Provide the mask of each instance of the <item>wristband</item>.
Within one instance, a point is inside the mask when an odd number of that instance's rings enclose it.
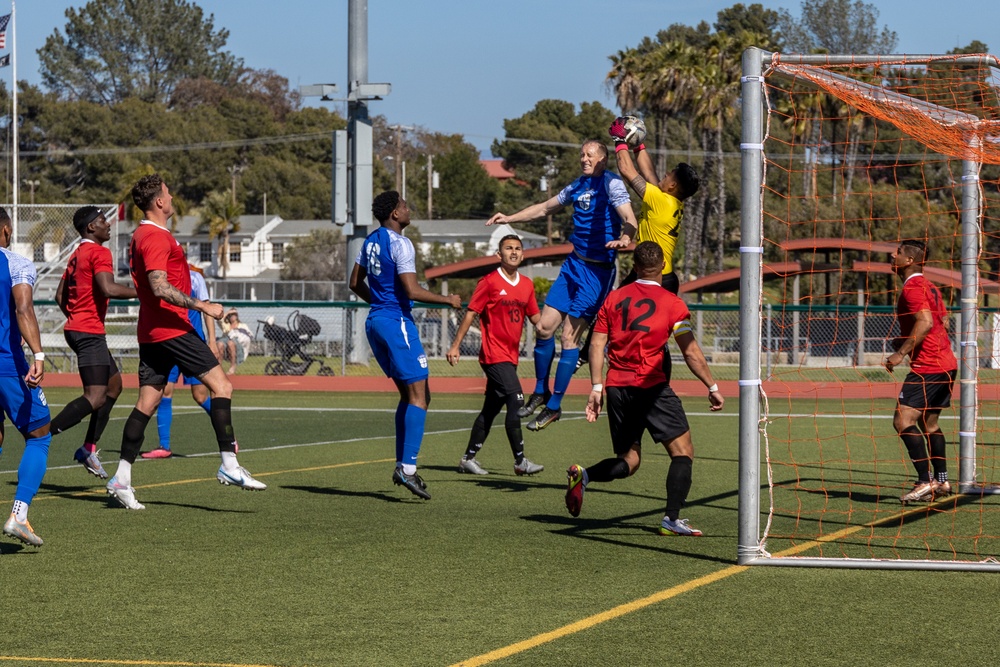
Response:
[[[45,353],[43,352],[36,352],[38,353],[34,353],[34,359],[40,361],[44,361],[45,357]]]
[[[634,154],[638,154],[640,151],[645,150],[645,147],[643,143],[641,143],[633,149]]]
[[[714,393],[719,391],[719,388],[717,383],[715,384],[714,384],[708,388],[709,393]]]
[[[599,383],[598,384],[594,384],[592,387],[592,392],[597,392],[599,393],[603,391],[603,384]]]
[[[617,153],[621,151],[624,151],[629,149],[628,145],[624,142],[616,142],[615,148],[615,152]]]

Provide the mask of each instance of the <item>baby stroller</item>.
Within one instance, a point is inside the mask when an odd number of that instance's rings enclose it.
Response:
[[[274,344],[276,352],[281,358],[268,361],[264,368],[265,375],[300,376],[306,374],[315,362],[320,364],[318,376],[334,376],[334,370],[303,350],[321,330],[320,324],[314,319],[295,310],[287,318],[287,328],[275,325],[271,316],[264,321],[258,320],[258,334],[262,325],[264,338]]]

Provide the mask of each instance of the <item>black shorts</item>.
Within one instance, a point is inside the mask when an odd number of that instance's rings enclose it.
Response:
[[[669,443],[690,430],[681,401],[666,382],[650,388],[620,387],[607,387],[607,409],[614,452],[618,455],[628,452],[635,443],[641,444],[642,433],[648,430],[655,442]]]
[[[523,400],[522,388],[517,373],[517,366],[509,361],[492,364],[480,364],[487,378],[486,395],[492,393],[498,397],[505,399],[509,396],[516,396],[518,400]]]
[[[206,343],[193,332],[186,332],[181,336],[157,343],[139,343],[139,357],[140,361],[138,373],[140,386],[157,386],[167,384],[169,375],[174,366],[178,367],[183,375],[199,378],[220,363],[209,349]]]
[[[672,271],[661,276],[661,285],[668,291],[678,296],[679,288],[679,280],[675,272]],[[620,283],[619,288],[623,287],[636,281],[638,277],[635,269],[632,269],[628,275]]]
[[[900,405],[920,410],[941,410],[950,406],[952,390],[957,371],[953,371],[945,373],[927,374],[919,374],[911,371],[906,375],[898,400]]]
[[[73,331],[64,331],[64,337],[67,343],[77,356],[78,362],[78,367],[103,366],[110,367],[112,376],[118,372],[118,368],[108,348],[105,335]]]

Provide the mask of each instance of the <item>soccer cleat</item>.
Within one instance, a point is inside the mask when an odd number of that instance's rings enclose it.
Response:
[[[535,411],[538,408],[545,404],[551,396],[551,394],[547,392],[543,394],[533,393],[530,395],[528,400],[523,407],[518,410],[517,416],[522,419],[531,416]]]
[[[268,487],[263,483],[253,478],[250,474],[244,467],[240,466],[231,471],[227,471],[221,464],[217,474],[218,481],[225,485],[232,485],[240,487],[246,490],[264,490]]]
[[[938,482],[934,481],[932,492],[935,499],[947,496],[951,494],[951,486],[948,481],[942,482]]]
[[[677,521],[671,521],[669,517],[665,516],[660,524],[660,535],[682,535],[686,537],[701,537],[701,531],[693,526],[688,526],[688,519],[677,519]]]
[[[901,496],[900,500],[902,504],[921,502],[928,502],[932,500],[934,495],[934,488],[936,483],[931,481],[917,481],[910,491]]]
[[[141,454],[141,458],[146,459],[163,459],[172,457],[172,451],[162,447]]]
[[[561,409],[552,410],[545,406],[536,418],[527,424],[527,429],[531,431],[539,431],[545,428],[554,422],[559,420],[561,416]]]
[[[396,467],[392,477],[393,484],[403,486],[408,489],[411,493],[421,498],[429,500],[431,496],[426,490],[426,485],[422,479],[418,474],[407,475],[403,472],[402,467]]]
[[[581,466],[574,464],[567,471],[568,482],[565,497],[565,504],[571,516],[575,517],[579,516],[582,507],[583,497],[586,486],[585,476],[586,474],[585,469]]]
[[[485,475],[490,474],[478,462],[475,458],[467,459],[463,457],[460,461],[458,467],[458,471],[461,473],[467,473],[477,475]]]
[[[115,476],[106,484],[107,493],[118,501],[124,508],[132,510],[144,510],[145,506],[138,502],[135,497],[135,489],[128,485],[122,485],[118,483],[117,476]]]
[[[101,479],[107,479],[108,475],[98,457],[99,449],[89,453],[84,447],[79,447],[74,454],[74,459],[78,462],[82,464],[89,473]]]
[[[29,545],[38,547],[42,546],[43,542],[42,538],[35,533],[27,520],[22,523],[17,521],[16,516],[12,513],[4,525],[2,531],[6,535]]]
[[[519,476],[528,475],[533,475],[543,471],[544,470],[544,466],[532,462],[525,457],[520,464],[514,464],[514,473]]]

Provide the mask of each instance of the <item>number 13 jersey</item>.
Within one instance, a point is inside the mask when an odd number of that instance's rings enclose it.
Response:
[[[482,334],[482,343],[479,359],[482,364],[494,364],[502,362],[518,363],[520,343],[524,321],[539,313],[533,282],[528,278],[518,273],[513,283],[498,268],[478,281],[468,306],[470,310],[479,314]]]
[[[605,382],[606,386],[649,388],[668,381],[665,367],[668,341],[674,333],[691,332],[689,311],[685,303],[656,282],[640,280],[610,293],[598,313],[594,325],[594,331],[608,334],[607,354],[609,366]]]

